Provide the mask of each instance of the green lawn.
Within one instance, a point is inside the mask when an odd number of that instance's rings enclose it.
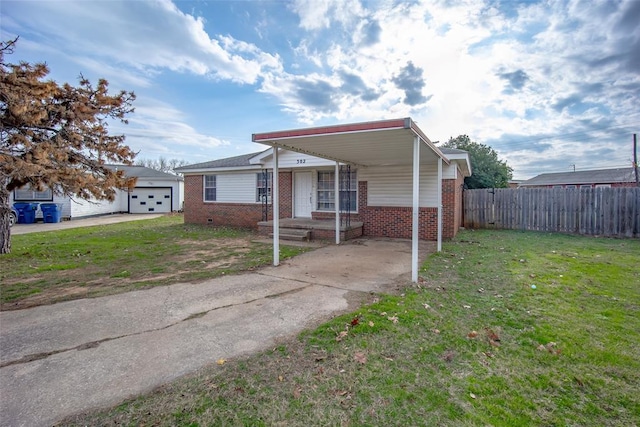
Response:
[[[356,312],[340,317],[267,352],[212,367],[106,411],[66,420],[69,425],[152,425],[181,426],[229,425],[336,426],[388,425],[507,426],[552,425],[628,426],[640,424],[640,241],[501,231],[464,231],[453,241],[444,244],[443,252],[432,256],[423,264],[421,286],[410,286],[399,296],[379,296]]]
[[[199,281],[226,274],[249,270],[270,263],[272,259],[272,245],[253,241],[258,237],[250,231],[218,227],[184,224],[182,215],[169,215],[154,219],[90,227],[12,236],[12,254],[0,255],[0,303],[3,310],[20,308],[78,298],[105,295],[172,283]],[[303,249],[285,246],[281,248],[283,259],[299,253]]]

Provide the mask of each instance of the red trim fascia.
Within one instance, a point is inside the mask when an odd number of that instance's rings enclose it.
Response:
[[[389,120],[339,125],[320,127],[261,133],[252,135],[252,141],[257,142],[269,140],[296,137],[342,133],[372,130],[388,129],[395,128],[405,128],[405,119],[393,119]]]

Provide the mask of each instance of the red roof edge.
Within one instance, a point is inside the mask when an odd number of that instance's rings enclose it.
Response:
[[[411,123],[411,119],[406,119],[395,119],[370,122],[366,122],[328,126],[280,131],[252,134],[252,141],[255,142],[277,139],[318,135],[374,130],[397,128],[407,128],[409,123]]]

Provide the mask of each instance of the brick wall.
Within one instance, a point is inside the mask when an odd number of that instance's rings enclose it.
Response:
[[[443,238],[451,238],[455,236],[462,225],[462,217],[463,189],[464,179],[460,173],[455,180],[449,179],[443,180],[442,184],[443,226]]]
[[[260,203],[252,204],[213,202],[203,203],[203,180],[201,175],[185,177],[185,222],[192,223],[235,226],[240,227],[257,228],[257,223],[262,220],[262,207]],[[350,215],[353,221],[360,221],[365,224],[362,230],[363,236],[398,238],[411,238],[412,207],[371,207],[367,205],[367,181],[359,181],[358,186],[358,213]],[[443,180],[442,198],[443,206],[443,238],[448,239],[455,236],[462,222],[462,191],[463,177],[455,180]],[[279,172],[280,204],[280,218],[290,218],[292,213],[292,204],[293,178],[291,172]],[[437,240],[437,207],[422,207],[419,213],[419,239]],[[312,213],[313,219],[334,219],[334,213],[317,211]],[[269,219],[272,219],[272,210],[269,206]]]
[[[203,202],[203,180],[202,175],[185,176],[185,201],[184,214],[186,223],[221,225],[248,228],[257,228],[257,223],[262,220],[262,205],[258,203]],[[291,216],[292,206],[292,172],[279,172],[280,201],[280,218],[287,218]],[[268,219],[273,219],[272,205],[269,205]]]
[[[359,196],[359,220],[364,223],[363,235],[375,237],[406,238],[411,238],[412,222],[412,207],[370,207],[367,203],[367,182],[361,180],[358,184]],[[463,178],[455,180],[443,180],[442,186],[443,220],[443,239],[449,239],[455,236],[461,223],[462,207],[462,190]],[[437,207],[422,207],[419,211],[418,221],[419,225],[419,238],[426,240],[437,240]]]

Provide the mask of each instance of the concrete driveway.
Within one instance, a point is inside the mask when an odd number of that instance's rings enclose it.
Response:
[[[47,223],[37,222],[33,224],[15,224],[11,229],[11,234],[16,235],[32,233],[67,229],[110,224],[140,220],[151,219],[163,216],[163,214],[112,214],[110,215],[104,215],[86,218],[74,219],[57,223]]]
[[[43,426],[50,425],[69,415],[96,408],[108,407],[210,364],[221,358],[230,359],[275,346],[279,340],[290,337],[339,313],[352,309],[370,292],[388,292],[409,281],[411,253],[410,241],[362,239],[337,246],[328,246],[303,254],[276,267],[265,268],[255,273],[219,278],[197,284],[179,284],[112,296],[72,301],[29,309],[0,313],[0,426]],[[421,248],[422,258],[435,246],[425,242]]]

